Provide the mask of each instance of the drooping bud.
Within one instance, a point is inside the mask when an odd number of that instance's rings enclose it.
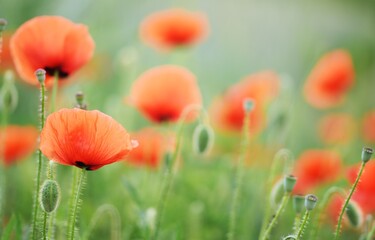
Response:
[[[43,184],[41,188],[40,195],[40,203],[42,208],[44,212],[50,213],[54,211],[57,207],[59,203],[60,195],[60,190],[58,184],[55,180],[46,180]]]
[[[35,75],[40,83],[43,84],[45,81],[46,75],[46,71],[43,69],[40,68],[35,71]]]
[[[318,199],[315,195],[311,194],[310,194],[305,197],[305,208],[309,211],[310,211],[314,209],[317,203]]]
[[[346,209],[346,213],[347,219],[348,219],[351,226],[356,227],[356,228],[361,226],[364,221],[364,217],[362,209],[360,208],[358,204],[350,200]]]
[[[172,163],[172,161],[173,153],[169,151],[165,153],[164,156],[164,163],[166,168],[168,169]]]
[[[289,193],[292,192],[295,185],[297,181],[297,178],[295,176],[291,175],[288,175],[284,177],[284,191]]]
[[[252,111],[255,106],[255,104],[253,100],[249,98],[246,98],[243,102],[243,108],[245,112],[249,112]]]
[[[0,109],[4,108],[5,106],[9,111],[14,111],[17,106],[18,102],[18,92],[15,85],[13,72],[11,70],[7,70],[4,75],[4,80],[3,85],[0,90]]]
[[[289,235],[285,237],[284,236],[283,240],[295,240],[298,238],[294,235]]]
[[[362,150],[362,155],[361,157],[363,162],[366,163],[370,160],[373,153],[373,149],[368,147],[364,147]]]
[[[213,145],[214,141],[214,132],[213,130],[209,125],[205,124],[200,124],[195,128],[193,136],[193,151],[197,154],[204,154],[208,152],[209,152]]]
[[[275,183],[271,190],[270,197],[271,205],[274,207],[278,206],[278,205],[281,201],[282,198],[284,194],[283,179],[281,179]]]
[[[8,23],[6,19],[2,18],[0,18],[0,32],[4,31]]]
[[[293,198],[293,205],[294,211],[298,214],[302,213],[303,209],[304,211],[305,197],[301,195],[294,195]]]

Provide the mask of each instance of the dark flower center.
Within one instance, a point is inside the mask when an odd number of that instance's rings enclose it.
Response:
[[[57,71],[57,73],[59,78],[64,78],[68,77],[69,73],[66,72],[62,70],[62,66],[49,67],[47,66],[45,67],[44,68],[44,69],[49,76],[54,76]]]
[[[88,170],[88,171],[91,170],[92,170],[92,166],[88,165],[87,165],[84,163],[80,161],[76,161],[75,164],[76,167]]]

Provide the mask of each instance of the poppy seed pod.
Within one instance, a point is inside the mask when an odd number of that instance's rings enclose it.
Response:
[[[306,210],[310,211],[314,209],[318,200],[318,199],[315,195],[311,194],[310,194],[305,197],[305,204]]]
[[[292,192],[293,189],[297,181],[297,178],[295,176],[291,175],[288,175],[284,177],[284,188],[285,192],[289,192],[288,193]]]
[[[212,128],[209,125],[205,124],[200,124],[195,128],[193,136],[193,149],[196,154],[204,154],[208,152],[212,148],[214,140],[214,132]]]
[[[0,18],[0,32],[4,31],[6,26],[7,26],[8,23],[6,19],[2,18]]]
[[[294,195],[293,198],[293,205],[294,211],[298,214],[300,214],[303,210],[304,209],[305,197],[301,195]]]
[[[243,107],[245,112],[250,112],[255,107],[255,103],[252,99],[246,98],[243,103]]]
[[[373,153],[373,149],[372,148],[364,147],[362,150],[362,155],[361,157],[363,162],[366,163],[370,160]]]
[[[43,69],[40,68],[35,71],[35,76],[36,76],[38,80],[41,84],[45,82],[46,75],[46,71]]]
[[[60,195],[60,190],[59,186],[57,182],[53,180],[46,180],[43,184],[41,188],[40,195],[40,203],[42,208],[44,212],[50,213],[54,211],[57,207],[59,203]]]

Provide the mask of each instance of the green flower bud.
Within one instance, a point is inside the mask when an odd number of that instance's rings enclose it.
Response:
[[[298,214],[302,213],[302,212],[304,209],[305,197],[301,195],[294,195],[293,198],[293,205],[294,211]]]
[[[292,192],[293,189],[297,181],[297,178],[295,176],[291,175],[288,175],[284,177],[284,191],[289,193]]]
[[[7,70],[4,75],[4,81],[2,86],[0,90],[0,109],[4,108],[4,107],[10,111],[14,111],[16,108],[18,104],[18,93],[17,89],[15,85],[14,76],[13,72],[11,70]]]
[[[270,198],[271,204],[274,208],[275,207],[280,203],[282,198],[284,194],[283,179],[281,179],[275,183],[271,190]]]
[[[212,148],[214,140],[214,132],[210,126],[205,124],[200,124],[195,128],[193,136],[193,151],[197,154],[204,154],[208,152]]]
[[[41,188],[40,197],[40,203],[42,208],[44,212],[50,213],[54,211],[57,207],[59,203],[60,195],[60,190],[57,182],[53,180],[46,180],[43,184]]]
[[[351,201],[349,201],[349,203],[346,209],[346,213],[347,219],[348,219],[351,226],[356,227],[356,228],[361,226],[364,220],[364,216],[361,208],[355,202]]]
[[[305,197],[305,208],[309,211],[310,211],[314,209],[317,203],[318,199],[315,195],[311,194],[310,194]]]
[[[373,153],[373,149],[372,148],[364,147],[362,150],[362,160],[365,164],[366,163],[370,160]]]

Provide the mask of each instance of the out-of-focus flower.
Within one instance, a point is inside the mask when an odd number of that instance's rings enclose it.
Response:
[[[152,128],[146,128],[134,133],[130,134],[133,139],[138,141],[139,145],[138,147],[131,151],[126,159],[129,162],[136,165],[140,165],[147,166],[153,168],[157,168],[162,160],[165,153],[173,147],[174,143],[174,138],[171,136],[165,136],[160,133]]]
[[[127,131],[122,126],[109,116],[96,110],[92,111],[77,109],[63,109],[48,116],[44,127],[41,133],[41,138],[40,149],[49,159],[64,165],[69,165],[90,170],[95,170],[105,165],[125,159],[126,155],[135,147],[136,142],[132,141]]]
[[[365,213],[375,213],[375,160],[371,159],[366,165],[365,169],[360,179],[360,181],[353,195],[352,199],[358,202],[363,209]],[[353,184],[358,174],[359,169],[360,165],[356,165],[349,168],[347,172],[347,176],[350,182]]]
[[[339,105],[343,102],[348,91],[354,83],[354,69],[351,56],[346,50],[335,50],[324,55],[318,62],[308,77],[304,87],[304,94],[306,101],[314,107],[323,109],[324,108],[334,107]]]
[[[160,50],[168,50],[176,47],[193,45],[204,39],[208,33],[208,22],[206,16],[200,12],[192,12],[181,9],[172,9],[154,13],[149,16],[141,23],[140,30],[140,36],[143,41],[150,46]]]
[[[11,165],[16,161],[26,157],[32,153],[35,149],[37,144],[37,139],[39,134],[37,129],[32,126],[21,126],[11,125],[4,128],[0,128],[0,159],[3,159],[5,165]]]
[[[2,49],[0,55],[1,62],[0,63],[0,72],[3,72],[8,69],[14,69],[14,64],[11,56],[9,43],[10,45],[10,39],[12,35],[12,33],[8,31],[4,31],[3,33],[2,31]]]
[[[34,74],[35,70],[39,68],[46,70],[47,74],[45,82],[47,86],[52,86],[54,74],[58,74],[60,80],[64,80],[78,70],[90,60],[93,54],[95,44],[88,31],[87,26],[80,24],[76,24],[65,18],[58,16],[40,16],[32,19],[24,23],[14,34],[11,39],[10,46],[14,63],[20,77],[28,83],[35,85],[39,84]]]
[[[318,125],[318,133],[321,140],[327,144],[345,144],[351,141],[354,135],[356,125],[354,120],[351,115],[343,113],[338,113],[327,115],[320,119]]]
[[[375,110],[368,112],[365,116],[363,120],[362,130],[363,138],[367,141],[373,143],[375,142]]]
[[[298,180],[294,189],[294,193],[305,194],[313,188],[323,184],[335,181],[341,172],[342,165],[342,161],[340,157],[337,153],[331,151],[323,150],[308,150],[303,152],[297,161],[296,164],[294,173]]]
[[[177,121],[185,108],[190,105],[201,105],[201,94],[194,75],[188,70],[182,67],[171,65],[165,65],[163,66],[155,67],[143,73],[133,84],[130,91],[130,96],[125,101],[134,106],[150,120],[158,123],[166,121]],[[198,115],[193,113],[188,115],[187,120],[193,120]]]
[[[238,83],[230,87],[224,94],[224,95],[214,100],[211,109],[212,120],[215,125],[225,130],[236,131],[240,131],[242,128],[244,118],[243,101],[246,99],[251,99],[255,102],[255,107],[250,114],[250,130],[254,132],[259,132],[265,125],[264,107],[277,96],[280,86],[280,80],[276,73],[269,71],[264,71],[247,76]]]

